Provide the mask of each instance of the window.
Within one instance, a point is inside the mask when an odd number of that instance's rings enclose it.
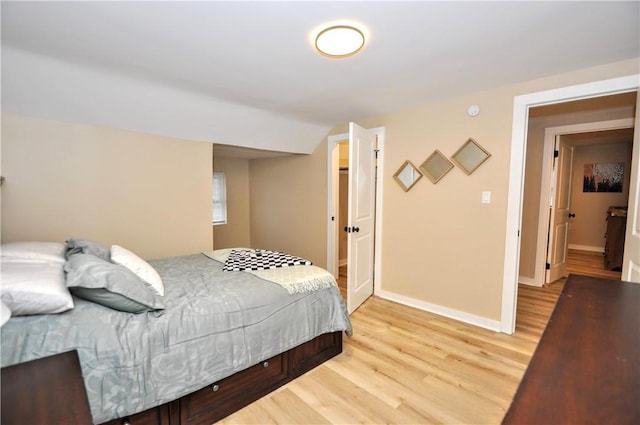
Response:
[[[213,172],[213,225],[219,225],[227,223],[226,188],[226,183],[225,174],[222,172]]]

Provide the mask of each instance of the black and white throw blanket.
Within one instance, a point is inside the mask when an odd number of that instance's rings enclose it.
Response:
[[[281,252],[259,249],[233,249],[224,264],[223,271],[267,270],[274,268],[303,265],[312,265],[311,262],[302,258]]]
[[[334,277],[325,269],[311,265],[311,262],[303,259],[286,254],[283,255],[290,257],[288,261],[285,257],[281,257],[279,262],[280,266],[273,267],[260,270],[248,268],[238,272],[245,273],[249,273],[279,285],[286,289],[291,294],[297,294],[332,287],[337,287],[337,283]],[[221,263],[224,271],[228,260],[234,251],[256,251],[246,248],[226,248],[202,253],[206,256]],[[295,262],[300,260],[300,264],[291,265],[290,262]],[[285,266],[283,265],[290,260],[289,265]],[[264,266],[265,258],[261,259]],[[262,255],[259,257],[266,257]]]

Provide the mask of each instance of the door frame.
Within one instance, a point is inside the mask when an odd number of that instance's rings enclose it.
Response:
[[[339,188],[339,142],[349,141],[349,132],[328,136],[327,146],[328,150],[327,161],[328,166],[327,203],[327,270],[337,278],[338,274],[338,220],[339,202],[338,198]],[[374,244],[374,294],[381,289],[382,264],[381,258],[383,229],[382,225],[383,183],[385,127],[368,128],[377,135],[378,150],[376,176],[375,229]]]
[[[500,331],[504,333],[511,334],[515,331],[520,248],[520,239],[524,182],[524,173],[526,153],[529,108],[539,106],[634,91],[638,91],[640,84],[640,73],[627,76],[526,94],[514,97],[511,151],[510,158],[509,184],[507,204],[506,230],[504,256],[503,283]]]
[[[550,222],[549,211],[549,206],[551,194],[553,167],[553,160],[554,142],[556,137],[572,134],[586,133],[635,127],[634,118],[621,119],[589,122],[559,126],[545,128],[545,132],[543,150],[543,157],[540,192],[540,204],[538,218],[538,232],[537,236],[534,272],[533,278],[526,278],[520,277],[519,282],[535,286],[542,287],[545,281],[545,265],[547,253],[547,243],[548,239]],[[545,259],[543,262],[538,259]]]

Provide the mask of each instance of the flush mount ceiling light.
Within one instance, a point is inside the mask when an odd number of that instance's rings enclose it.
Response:
[[[365,42],[365,38],[363,32],[353,26],[347,25],[336,25],[324,29],[316,36],[315,43],[316,49],[323,55],[333,58],[342,58],[354,55],[361,50]]]

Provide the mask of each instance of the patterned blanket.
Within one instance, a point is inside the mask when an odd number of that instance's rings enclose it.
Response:
[[[291,265],[284,267],[280,266],[267,269],[257,270],[246,269],[241,272],[249,273],[268,281],[275,283],[281,286],[291,294],[296,294],[308,292],[333,286],[337,287],[337,283],[334,277],[327,270],[311,265]],[[222,249],[203,253],[205,256],[225,264],[227,260],[235,249]]]
[[[302,265],[312,265],[311,261],[282,252],[259,249],[233,249],[224,263],[223,271],[230,271],[259,270],[265,270],[273,268]]]

